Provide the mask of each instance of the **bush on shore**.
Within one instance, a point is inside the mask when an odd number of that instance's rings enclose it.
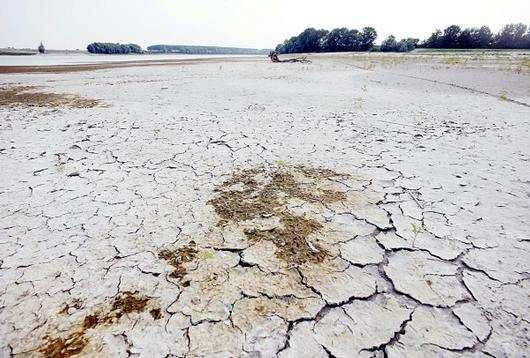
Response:
[[[410,38],[403,39],[398,42],[394,36],[391,35],[381,43],[380,48],[380,52],[408,52],[413,51],[416,47],[420,39]]]
[[[87,50],[89,53],[98,54],[138,54],[143,52],[141,47],[139,45],[133,44],[106,43],[101,43],[95,42],[87,46]]]

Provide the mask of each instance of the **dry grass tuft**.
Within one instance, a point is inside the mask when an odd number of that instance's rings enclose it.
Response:
[[[327,204],[346,200],[345,192],[323,188],[321,184],[328,184],[332,180],[346,177],[346,175],[337,173],[328,169],[301,167],[283,167],[273,170],[268,170],[262,167],[237,172],[229,179],[216,188],[217,196],[208,202],[214,207],[217,214],[221,219],[217,225],[221,228],[230,222],[239,223],[266,218],[277,218],[282,225],[266,230],[258,228],[247,229],[244,232],[248,239],[253,241],[266,240],[273,242],[277,248],[276,255],[290,264],[294,266],[309,262],[322,262],[328,254],[326,250],[310,241],[312,235],[322,229],[322,225],[316,220],[302,216],[295,215],[288,210],[286,204],[290,201],[295,200],[313,204]]]
[[[0,107],[16,106],[39,107],[47,107],[58,108],[62,107],[67,108],[93,108],[103,105],[101,100],[84,98],[74,94],[62,94],[42,92],[38,91],[38,87],[34,86],[12,86],[0,87]]]

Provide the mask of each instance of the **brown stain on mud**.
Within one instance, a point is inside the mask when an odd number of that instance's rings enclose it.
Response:
[[[149,308],[150,299],[136,293],[128,292],[123,292],[115,299],[107,310],[86,315],[80,325],[65,337],[53,337],[48,335],[43,338],[47,342],[39,348],[39,352],[46,357],[55,358],[70,357],[81,353],[90,342],[87,336],[87,331],[102,326],[109,326],[118,323],[123,316],[135,313],[140,313],[145,311]],[[160,308],[154,307],[149,312],[156,321],[162,317]]]
[[[187,268],[186,270],[185,264],[192,262],[196,257],[198,253],[195,242],[191,241],[187,246],[179,248],[174,250],[170,249],[166,249],[162,250],[157,254],[159,258],[163,259],[171,265],[175,269],[168,276],[179,281],[183,286],[189,286],[189,281],[184,280],[187,273]]]
[[[214,207],[216,213],[220,218],[218,225],[221,229],[228,223],[241,223],[250,220],[275,217],[280,220],[281,226],[266,230],[257,228],[247,229],[244,232],[248,239],[252,241],[268,240],[274,243],[277,248],[276,256],[292,265],[298,265],[308,262],[321,262],[328,256],[328,252],[317,244],[311,243],[310,236],[322,229],[322,224],[313,219],[291,213],[286,206],[287,201],[295,199],[312,204],[319,204],[323,205],[346,200],[346,194],[338,190],[320,188],[322,184],[348,176],[328,169],[297,166],[278,168],[270,170],[262,167],[244,170],[233,174],[230,178],[215,188],[216,197],[208,202]]]
[[[153,318],[153,319],[157,320],[162,318],[161,308],[155,308],[153,310],[152,308],[149,312]]]
[[[75,299],[70,303],[66,303],[62,309],[57,313],[63,315],[68,315],[69,313],[72,308],[77,310],[81,308],[83,304],[81,300],[77,299]]]
[[[46,345],[40,348],[39,351],[44,357],[55,358],[71,357],[81,353],[88,344],[89,342],[85,336],[83,332],[75,332],[64,338],[52,338],[48,336],[44,337],[47,341]]]
[[[11,85],[13,86],[0,87],[0,107],[18,106],[35,107],[47,107],[58,108],[62,107],[67,108],[91,108],[104,106],[100,100],[86,98],[73,94],[41,92],[37,86],[29,86]]]

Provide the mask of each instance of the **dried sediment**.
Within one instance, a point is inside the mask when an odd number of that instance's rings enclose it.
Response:
[[[311,218],[294,214],[288,210],[287,204],[294,200],[312,204],[328,204],[345,200],[347,196],[344,192],[327,188],[323,185],[329,178],[337,178],[345,176],[328,169],[314,168],[299,166],[283,167],[268,169],[263,167],[244,170],[236,173],[229,179],[216,188],[217,196],[209,202],[214,208],[220,219],[218,226],[222,227],[230,222],[238,224],[263,219],[278,219],[281,225],[266,229],[258,227],[246,228],[244,232],[247,238],[253,241],[266,240],[273,242],[277,248],[277,256],[292,265],[298,265],[308,262],[322,262],[329,253],[315,242],[312,236],[322,229],[322,224],[316,220]]]
[[[93,108],[104,105],[101,100],[86,98],[73,94],[57,93],[43,92],[36,86],[24,86],[12,85],[10,86],[0,87],[0,107],[11,106],[42,107],[49,107],[56,108],[60,107],[71,108]]]

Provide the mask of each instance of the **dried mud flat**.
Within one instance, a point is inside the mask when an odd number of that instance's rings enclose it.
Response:
[[[521,53],[507,56],[475,54],[462,59],[456,55],[317,55],[311,64],[272,64],[260,59],[171,64],[77,69],[73,72],[4,74],[0,79],[0,357],[77,357],[108,356],[175,357],[523,357],[528,351],[530,316],[530,165],[530,74],[524,65],[529,54]]]

